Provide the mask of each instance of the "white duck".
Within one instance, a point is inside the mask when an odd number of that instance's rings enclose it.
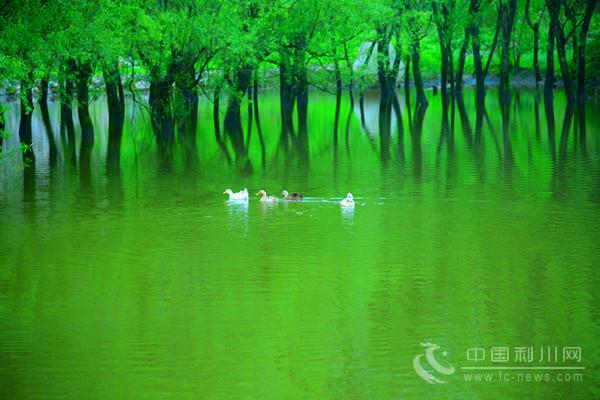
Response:
[[[266,192],[263,190],[261,190],[255,195],[259,196],[260,194],[261,198],[260,201],[262,202],[266,202],[270,203],[277,202],[279,199],[277,197],[273,196],[268,196]]]
[[[249,199],[249,195],[247,190],[245,187],[243,190],[236,193],[235,193],[230,189],[225,190],[222,194],[228,194],[229,196],[229,200],[236,200],[238,201],[243,200],[247,201]]]
[[[355,204],[354,200],[353,199],[353,195],[350,193],[348,193],[346,198],[341,201],[340,204],[341,207],[350,208],[354,208]]]

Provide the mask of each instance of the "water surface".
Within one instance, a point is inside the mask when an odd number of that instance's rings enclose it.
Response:
[[[244,152],[235,147],[221,126],[218,140],[212,122],[212,103],[201,99],[195,142],[178,137],[172,149],[158,151],[145,109],[129,101],[118,163],[106,164],[108,119],[102,97],[91,106],[96,133],[89,169],[79,163],[78,142],[71,148],[59,131],[59,103],[49,104],[59,156],[55,165],[48,160],[49,141],[37,105],[34,116],[35,165],[24,170],[19,155],[8,156],[0,167],[0,395],[4,398],[273,399],[516,398],[592,398],[600,384],[600,309],[598,267],[600,263],[600,117],[597,103],[591,102],[582,121],[576,114],[564,124],[566,106],[560,94],[549,111],[533,92],[522,91],[515,96],[504,119],[494,92],[488,94],[485,112],[478,117],[471,92],[465,93],[465,108],[445,125],[439,97],[432,97],[421,127],[403,96],[387,127],[379,118],[379,94],[368,91],[362,112],[357,98],[352,108],[345,93],[336,123],[334,95],[311,92],[308,134],[282,135],[276,91],[260,93],[260,134],[255,120],[249,125],[243,105]],[[461,366],[478,365],[467,359],[466,349],[498,347],[534,346],[538,359],[540,346],[579,346],[582,350],[583,382],[465,382]],[[421,342],[434,342],[449,353],[439,361],[456,367],[453,376],[436,375],[448,384],[429,385],[416,375],[412,358],[424,352]],[[263,206],[253,197],[248,205],[226,204],[222,191],[227,187],[279,195],[282,189],[306,194],[308,200]],[[337,203],[349,191],[358,199],[355,211],[342,211]],[[18,103],[9,103],[8,130],[18,132]],[[17,134],[4,143],[5,152],[18,144]]]

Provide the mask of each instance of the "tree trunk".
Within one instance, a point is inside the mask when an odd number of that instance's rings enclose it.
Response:
[[[234,92],[229,97],[224,122],[224,126],[225,132],[231,141],[236,157],[236,164],[241,171],[247,173],[251,172],[251,166],[247,157],[247,150],[241,120],[241,102],[244,95],[247,91],[251,83],[252,69],[248,66],[243,66],[236,71],[233,78],[234,88]]]
[[[546,69],[544,87],[544,95],[546,100],[551,100],[553,96],[554,74],[554,44],[555,40],[554,35],[554,29],[551,21],[548,31],[548,38],[546,56]]]
[[[286,56],[280,63],[280,72],[279,76],[280,80],[280,104],[282,127],[283,132],[290,135],[293,131],[293,111],[295,99],[294,92],[294,77],[291,72],[291,68],[289,64],[289,57]]]
[[[458,63],[455,80],[456,89],[456,95],[461,97],[463,90],[463,80],[464,70],[466,58],[466,54],[470,40],[469,30],[465,28],[465,37],[459,54],[459,58]]]
[[[538,84],[542,79],[539,63],[539,41],[540,37],[539,32],[539,26],[540,25],[536,24],[534,30],[533,29],[534,36],[533,57],[534,71],[536,83],[536,88]]]
[[[253,87],[253,106],[254,117],[256,124],[257,133],[259,138],[259,141],[261,148],[262,161],[263,171],[266,166],[266,149],[263,135],[262,134],[262,129],[260,121],[258,94],[259,85],[258,84],[258,72],[256,69],[254,72]]]
[[[341,73],[337,59],[334,64],[335,68],[336,88],[336,101],[334,121],[333,140],[334,145],[337,150],[338,136],[338,130],[340,109],[341,105],[342,87],[342,82]]]
[[[442,101],[443,105],[447,105],[448,95],[447,91],[448,79],[448,68],[449,70],[448,61],[448,56],[446,47],[442,45],[441,52],[441,83],[440,81],[441,89]]]
[[[562,2],[558,0],[546,0],[546,4],[550,15],[550,25],[553,30],[553,35],[556,42],[556,46],[559,64],[564,87],[568,101],[571,102],[575,99],[575,94],[571,71],[567,57],[567,39],[565,35],[564,29],[559,19]]]
[[[394,89],[395,82],[390,86],[391,79],[389,70],[390,56],[389,52],[390,40],[388,36],[380,30],[378,31],[377,50],[377,55],[378,79],[380,86],[381,96],[384,98],[391,98],[391,94]]]
[[[189,57],[183,57],[173,64],[172,68],[175,82],[177,98],[182,106],[182,111],[178,116],[178,128],[183,137],[193,146],[195,142],[195,138],[197,126],[198,102],[198,95],[196,89],[196,71],[193,60]]]
[[[482,102],[485,97],[485,78],[480,50],[480,41],[479,28],[474,26],[472,34],[472,44],[473,60],[475,69],[476,87],[476,98],[478,102]]]
[[[174,123],[171,108],[171,99],[173,83],[172,75],[169,71],[164,77],[156,73],[152,74],[151,78],[149,98],[149,103],[151,110],[153,127],[156,135],[157,142],[161,145],[171,145],[174,141]]]
[[[307,132],[308,101],[308,90],[307,73],[305,67],[300,69],[299,74],[297,81],[296,92],[297,97],[298,129],[299,132]]]
[[[57,162],[57,149],[55,141],[54,136],[53,130],[50,118],[48,104],[48,82],[47,78],[43,78],[40,83],[40,90],[41,94],[39,102],[44,126],[49,146],[49,166],[55,166]]]
[[[124,97],[122,83],[118,69],[118,65],[115,63],[110,65],[105,65],[103,71],[107,100],[107,105],[109,117],[107,153],[106,156],[106,163],[107,173],[117,175],[120,168],[120,149],[122,138],[124,119]]]
[[[66,158],[72,166],[76,166],[75,136],[72,107],[73,99],[73,83],[70,79],[66,79],[62,84],[61,95],[61,106],[60,110],[61,126],[61,136],[64,136],[64,132],[66,131],[66,140],[67,144],[66,149]]]
[[[294,60],[296,81],[296,86],[295,91],[297,99],[298,129],[299,133],[307,133],[308,96],[308,82],[306,66],[306,56],[303,47],[303,42],[298,49],[296,49]]]
[[[406,93],[408,93],[410,89],[410,57],[408,54],[405,59],[404,78],[404,89]]]
[[[79,162],[80,166],[80,179],[85,185],[89,184],[91,175],[91,153],[94,141],[93,125],[89,111],[89,84],[92,73],[92,69],[90,63],[83,63],[77,67],[77,109],[81,130],[81,142]]]
[[[77,71],[77,110],[82,132],[82,141],[89,141],[93,144],[93,128],[91,118],[89,112],[89,84],[92,72],[91,65],[86,63],[80,66]]]
[[[27,85],[22,83],[22,87],[21,89],[23,92],[21,96],[20,114],[19,137],[20,143],[25,146],[23,152],[23,164],[24,168],[35,167],[35,156],[32,145],[32,126],[33,104],[32,88]]]
[[[579,104],[583,106],[585,99],[585,54],[587,37],[593,13],[596,7],[597,0],[587,0],[586,9],[579,37],[579,45],[577,51],[577,99]]]
[[[413,77],[416,89],[417,97],[417,109],[428,107],[428,102],[424,90],[423,82],[420,69],[420,45],[418,41],[414,41],[412,47],[412,55],[411,55],[413,67]]]
[[[510,68],[509,59],[510,46],[516,11],[516,0],[510,0],[508,4],[502,2],[499,9],[500,16],[502,35],[501,60],[500,79],[500,96],[501,100],[508,101],[509,93]]]

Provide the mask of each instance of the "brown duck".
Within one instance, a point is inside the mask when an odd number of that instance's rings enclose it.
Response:
[[[282,193],[284,200],[303,200],[304,196],[303,194],[295,193],[288,193],[285,189]]]

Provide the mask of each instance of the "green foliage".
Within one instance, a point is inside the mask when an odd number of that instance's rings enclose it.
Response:
[[[42,78],[72,79],[74,71],[82,65],[90,65],[97,75],[108,65],[119,65],[123,74],[137,79],[141,75],[150,80],[165,79],[173,82],[179,91],[197,87],[238,89],[237,74],[240,70],[262,71],[261,76],[275,75],[269,71],[282,64],[295,72],[307,68],[312,85],[323,87],[340,78],[345,82],[358,82],[365,69],[354,66],[360,51],[384,36],[396,51],[376,56],[388,66],[394,53],[408,55],[414,43],[419,43],[421,50],[421,68],[426,78],[440,74],[440,43],[448,43],[456,60],[470,25],[479,27],[482,57],[490,53],[497,22],[498,4],[479,0],[478,12],[471,14],[468,9],[474,0],[273,0],[88,0],[70,1],[21,0],[9,2],[0,10],[0,80],[13,86],[18,82],[25,87],[31,87]],[[549,18],[544,0],[519,1],[511,49],[511,63],[531,69],[533,32],[530,26],[537,24],[540,35],[540,65],[544,65]],[[597,76],[600,63],[599,17],[595,16],[591,23],[588,48],[588,76]],[[568,0],[561,10],[560,19],[567,29],[577,28],[584,1]],[[497,52],[491,63],[491,73],[496,72],[499,64]],[[466,75],[472,72],[469,46]],[[567,50],[571,59],[574,48],[569,41]]]

